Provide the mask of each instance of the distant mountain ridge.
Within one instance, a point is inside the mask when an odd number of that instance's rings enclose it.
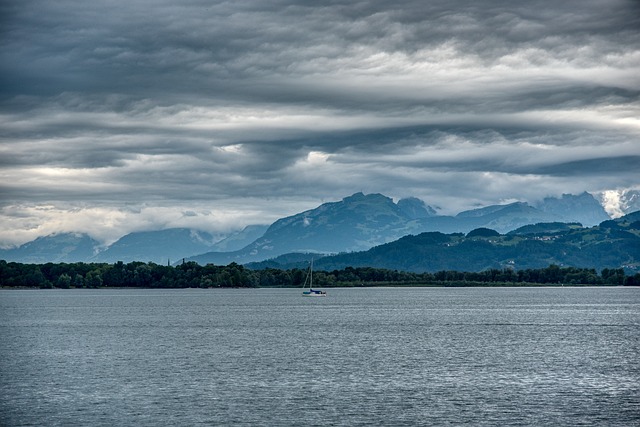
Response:
[[[113,263],[118,261],[129,262],[133,261],[152,262],[159,264],[165,264],[183,257],[190,256],[210,250],[215,240],[211,234],[199,231],[183,228],[174,228],[160,231],[146,231],[127,234],[111,245],[104,251],[100,252],[90,259],[91,262],[100,262]]]
[[[139,261],[160,264],[173,263],[190,256],[213,250],[239,249],[252,242],[265,232],[267,226],[262,225],[247,226],[239,232],[223,237],[200,231],[184,228],[175,228],[162,230],[137,232],[127,234],[106,248],[101,247],[99,242],[82,233],[61,233],[41,237],[17,248],[0,250],[0,260],[28,263],[65,262],[102,262],[106,263]]]
[[[536,205],[536,208],[548,213],[555,215],[564,220],[578,222],[586,226],[596,225],[610,218],[601,204],[590,193],[585,192],[576,196],[574,195],[564,194],[559,198],[548,197]]]
[[[247,226],[241,231],[222,238],[206,232],[184,228],[175,228],[157,231],[135,232],[126,235],[111,245],[105,250],[92,257],[89,261],[113,263],[118,261],[129,262],[134,261],[153,262],[158,264],[178,262],[182,259],[213,250],[234,250],[244,247],[264,233],[267,226]]]
[[[87,235],[71,233],[42,237],[13,249],[0,250],[0,259],[22,262],[92,262],[141,261],[161,264],[186,259],[201,263],[228,264],[232,262],[242,263],[260,261],[293,252],[313,252],[322,254],[361,251],[411,235],[432,231],[447,233],[465,233],[484,226],[504,234],[525,225],[556,222],[581,222],[585,225],[591,225],[599,218],[610,219],[602,207],[588,192],[577,196],[563,195],[561,199],[548,198],[535,207],[523,202],[490,206],[461,212],[455,216],[438,215],[435,209],[416,198],[401,199],[396,203],[390,198],[381,194],[356,193],[339,201],[322,204],[316,208],[278,220],[269,226],[250,226],[225,238],[200,231],[187,229],[172,229],[129,233],[105,249]]]
[[[51,262],[55,263],[85,261],[92,257],[99,249],[99,242],[82,233],[60,233],[52,235],[40,237],[17,248],[0,250],[0,259],[25,263],[44,263]]]
[[[604,221],[598,226],[586,228],[578,224],[566,224],[560,223],[528,225],[507,234],[500,234],[487,228],[473,230],[465,236],[461,233],[446,234],[438,232],[428,232],[403,237],[399,240],[372,248],[366,251],[341,254],[315,258],[314,269],[329,271],[348,268],[367,267],[414,272],[434,272],[446,270],[465,271],[478,271],[509,268],[520,269],[544,268],[552,264],[600,270],[606,268],[615,269],[622,268],[633,274],[640,272],[640,211],[618,219]],[[246,264],[250,268],[256,269],[269,268],[302,268],[314,254],[288,254],[268,261]]]
[[[409,217],[392,199],[380,194],[365,195],[361,193],[357,193],[338,202],[325,203],[317,208],[278,220],[269,227],[263,236],[241,250],[233,252],[211,252],[188,259],[200,263],[227,264],[231,262],[242,263],[270,258],[289,252],[304,251],[326,253],[365,249],[397,238],[399,225],[404,226]]]
[[[573,207],[564,213],[549,201],[541,205],[551,212],[542,210],[523,202],[485,207],[462,212],[454,217],[437,215],[435,210],[418,199],[403,199],[396,203],[390,198],[380,194],[356,193],[337,202],[326,203],[316,208],[277,221],[271,225],[264,235],[243,249],[232,252],[210,252],[188,258],[188,260],[204,264],[210,263],[222,265],[234,262],[241,264],[269,259],[289,252],[313,252],[325,254],[331,253],[361,251],[396,240],[404,236],[432,231],[445,233],[468,232],[476,228],[485,227],[504,233],[525,225],[549,222],[575,222],[574,215],[583,218],[609,218],[601,205],[586,193],[580,196],[563,196],[564,203]]]

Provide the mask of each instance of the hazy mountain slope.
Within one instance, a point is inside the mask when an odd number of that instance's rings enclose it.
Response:
[[[269,227],[268,225],[251,225],[246,227],[242,230],[236,233],[234,233],[220,241],[215,243],[211,246],[210,250],[222,252],[235,251],[243,248],[255,241],[257,239],[263,236]]]
[[[431,207],[426,205],[423,201],[415,197],[411,197],[407,198],[400,199],[397,203],[398,208],[410,219],[414,219],[432,217],[437,215],[437,212]]]
[[[134,261],[151,262],[162,264],[207,251],[211,248],[214,238],[211,234],[184,228],[174,228],[165,230],[138,232],[127,234],[103,251],[94,256],[90,261],[97,262],[106,262],[111,263],[119,261],[128,262]]]
[[[357,193],[338,202],[325,203],[317,208],[279,220],[272,224],[261,238],[239,251],[227,253],[209,253],[189,258],[197,262],[220,264],[234,261],[242,263],[267,259],[289,252],[305,251],[326,253],[367,249],[378,244],[394,240],[405,234],[408,230],[407,223],[412,219],[389,198],[380,194],[365,195],[361,193]]]
[[[468,211],[462,212],[455,217],[464,226],[457,231],[466,232],[476,228],[483,227],[493,229],[501,233],[505,233],[524,225],[546,222],[553,222],[559,219],[556,215],[541,211],[525,203],[519,202],[509,204],[494,206]]]
[[[255,262],[276,257],[289,252],[306,252],[329,253],[362,251],[378,245],[396,240],[407,235],[433,231],[448,233],[461,232],[465,233],[480,227],[490,228],[502,233],[530,224],[559,221],[559,217],[552,213],[544,212],[525,203],[517,203],[493,206],[462,212],[454,217],[434,215],[435,211],[416,198],[403,199],[396,204],[393,200],[380,194],[368,194],[357,193],[338,202],[326,203],[314,209],[276,221],[263,236],[244,248],[233,252],[211,252],[189,258],[201,264],[211,263],[219,264]]]
[[[604,208],[596,198],[587,192],[583,192],[582,194],[578,195],[563,194],[561,198],[546,198],[535,206],[540,210],[555,215],[563,221],[572,222],[579,222],[585,226],[592,226],[600,223],[605,220],[610,219]]]
[[[0,259],[11,261],[24,263],[71,262],[85,262],[95,253],[99,245],[97,241],[85,234],[77,233],[62,233],[41,237],[33,241],[23,244],[17,248],[0,250]]]

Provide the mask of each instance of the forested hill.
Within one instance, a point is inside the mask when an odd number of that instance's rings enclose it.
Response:
[[[539,224],[535,226],[527,226],[503,235],[485,228],[475,230],[465,235],[461,233],[445,234],[438,232],[430,232],[404,237],[396,241],[375,247],[367,251],[341,254],[317,259],[314,267],[320,270],[332,270],[350,267],[370,267],[413,272],[435,272],[443,270],[470,271],[510,268],[517,270],[545,267],[552,264],[601,270],[605,268],[624,268],[627,273],[640,272],[640,211],[617,220],[606,221],[595,227],[584,228],[578,224]],[[295,264],[280,263],[276,259],[262,265],[266,267],[288,268],[301,265],[298,259]],[[261,264],[248,264],[253,268],[261,268]]]

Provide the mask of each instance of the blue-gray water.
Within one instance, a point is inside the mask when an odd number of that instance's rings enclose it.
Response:
[[[640,425],[640,288],[436,288],[366,289],[330,289],[328,298],[303,298],[297,289],[220,290],[0,290],[0,425],[94,426],[131,425],[345,425]]]

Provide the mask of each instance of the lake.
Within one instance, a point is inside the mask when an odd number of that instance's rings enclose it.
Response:
[[[640,425],[640,288],[555,287],[551,288],[356,288],[330,289],[328,298],[303,298],[299,289],[201,289],[171,290],[127,289],[77,290],[0,290],[0,426],[90,426],[225,425],[304,426],[525,425]]]

